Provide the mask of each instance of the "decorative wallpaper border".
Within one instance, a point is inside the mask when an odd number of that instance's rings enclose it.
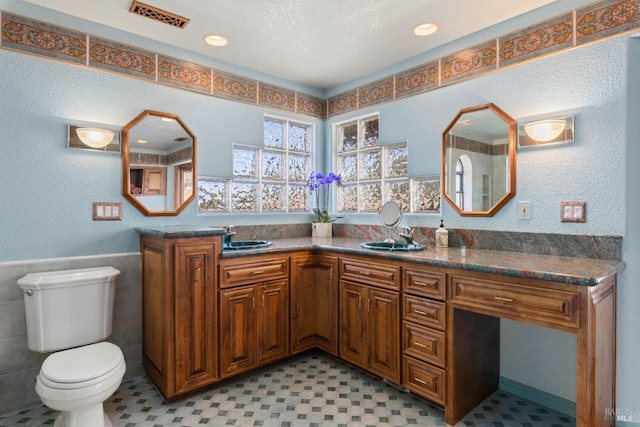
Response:
[[[325,120],[343,114],[419,94],[521,63],[625,33],[640,28],[640,0],[602,0],[541,22],[381,79],[324,99],[149,51],[115,42],[6,12],[0,10],[1,24],[0,49],[22,52],[96,69],[100,69],[229,100],[251,104]]]
[[[82,33],[0,10],[1,22],[0,48],[44,57],[91,68],[98,69],[213,96],[224,99],[262,106],[288,112],[322,119],[326,119],[326,100],[306,94],[297,92],[201,65]]]
[[[479,76],[521,63],[625,33],[640,28],[640,0],[602,0],[516,31],[476,45],[382,79],[378,82],[394,81],[393,96],[379,97],[375,103],[366,95],[371,89],[369,84],[332,96],[328,101],[328,118],[391,101],[426,92],[467,79]]]

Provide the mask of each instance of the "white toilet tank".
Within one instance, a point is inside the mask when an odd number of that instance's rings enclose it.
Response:
[[[120,273],[118,269],[109,266],[102,267],[34,273],[30,273],[18,280],[18,285],[22,288],[24,295],[28,342],[28,346],[31,350],[39,352],[48,352],[71,348],[96,342],[106,339],[112,333],[112,320],[116,281]]]

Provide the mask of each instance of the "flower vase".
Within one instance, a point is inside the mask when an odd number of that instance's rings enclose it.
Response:
[[[312,225],[312,237],[324,238],[332,236],[332,223],[313,222]]]

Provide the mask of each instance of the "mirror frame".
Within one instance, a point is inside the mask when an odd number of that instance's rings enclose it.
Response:
[[[460,216],[480,216],[491,217],[511,199],[515,196],[516,192],[516,120],[492,103],[489,103],[467,108],[461,109],[445,129],[442,134],[441,182],[441,195]],[[449,132],[460,118],[464,114],[487,109],[490,110],[507,123],[509,127],[508,138],[508,159],[507,159],[509,170],[509,191],[495,203],[489,210],[483,211],[464,211],[459,208],[453,199],[448,196],[446,192],[447,184],[446,177],[447,173],[446,164],[446,139]]]
[[[168,113],[150,110],[145,110],[135,118],[123,127],[122,150],[123,184],[123,195],[146,216],[176,216],[186,208],[196,197],[195,185],[197,180],[196,136],[180,118],[177,114]],[[174,119],[192,139],[192,166],[194,185],[194,191],[176,210],[150,210],[135,197],[134,195],[130,194],[130,180],[129,149],[130,147],[129,134],[132,128],[138,124],[148,116],[154,116]]]

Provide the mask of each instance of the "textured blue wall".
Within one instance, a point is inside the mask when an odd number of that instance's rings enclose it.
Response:
[[[444,204],[442,214],[448,227],[459,228],[575,234],[622,235],[627,269],[620,277],[618,296],[618,352],[617,407],[640,410],[640,368],[633,360],[640,352],[640,344],[633,326],[640,323],[638,268],[629,261],[640,259],[638,217],[626,213],[640,211],[637,143],[640,84],[631,78],[640,63],[640,40],[622,36],[358,113],[380,111],[383,144],[409,140],[410,175],[438,174],[440,170],[440,135],[458,109],[491,101],[518,120],[564,113],[576,114],[576,143],[566,146],[517,153],[517,196],[492,218],[461,218]],[[122,126],[146,109],[177,113],[198,137],[198,170],[200,176],[230,176],[231,143],[261,144],[264,109],[16,53],[0,50],[0,249],[0,261],[130,252],[139,249],[135,226],[175,224],[210,225],[307,222],[309,215],[197,216],[194,203],[178,217],[145,218],[121,196],[121,161],[120,156],[66,149],[67,125],[77,120]],[[525,330],[521,324],[504,322],[502,335],[514,338],[502,343],[502,375],[571,399],[572,351],[576,352],[574,337],[540,330],[535,340],[517,339]],[[92,201],[123,201],[123,220],[119,222],[95,222],[90,219]],[[563,200],[587,200],[587,224],[559,223],[559,202]],[[7,0],[0,2],[0,8],[67,26],[66,18]],[[317,126],[316,138],[323,153],[329,155],[332,124],[351,118],[352,113]],[[440,216],[407,216],[408,225],[437,226]],[[531,201],[532,220],[517,220],[516,209],[519,200]],[[356,223],[377,223],[376,215],[361,215],[345,221]],[[537,365],[555,367],[542,372],[528,368]],[[128,38],[103,29],[99,35]],[[494,29],[495,34],[508,33],[507,27]],[[530,360],[518,359],[525,352]],[[179,55],[167,48],[167,54]]]

